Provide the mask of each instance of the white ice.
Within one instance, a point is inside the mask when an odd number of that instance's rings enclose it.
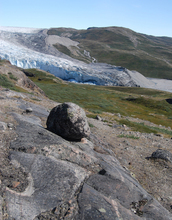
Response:
[[[95,81],[99,80],[97,76],[93,76],[85,66],[69,60],[37,52],[24,47],[25,46],[18,46],[9,42],[0,39],[0,58],[10,60],[11,64],[25,69],[34,68],[41,69],[49,72],[65,80],[73,79],[77,81],[78,82],[86,82],[91,80]]]
[[[14,32],[21,33],[35,33],[40,31],[42,29],[40,28],[31,28],[17,27],[10,27],[0,26],[0,31],[4,31],[11,32],[16,33]]]

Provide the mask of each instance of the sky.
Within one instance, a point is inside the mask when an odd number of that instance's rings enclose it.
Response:
[[[172,37],[172,0],[84,0],[86,1],[80,0],[0,0],[0,26],[21,27],[43,28],[60,27],[67,27],[79,29],[86,29],[89,27],[105,27],[112,26],[125,27],[137,32],[157,36],[165,36]]]

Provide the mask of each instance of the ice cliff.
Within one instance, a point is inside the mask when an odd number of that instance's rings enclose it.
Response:
[[[131,71],[125,68],[121,67],[114,66],[106,64],[94,63],[90,64],[86,64],[80,61],[72,59],[69,57],[59,52],[52,46],[46,44],[46,40],[48,36],[46,33],[46,30],[34,29],[6,28],[0,27],[0,58],[9,60],[12,64],[25,69],[32,68],[36,68],[47,71],[62,79],[76,82],[93,84],[100,85],[130,86],[144,86],[143,84],[151,83],[144,76],[139,73],[135,71]]]

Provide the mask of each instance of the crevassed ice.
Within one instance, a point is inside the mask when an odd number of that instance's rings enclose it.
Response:
[[[84,82],[99,81],[98,77],[91,74],[86,66],[79,64],[78,66],[77,62],[74,62],[63,58],[59,58],[54,56],[41,53],[32,50],[24,47],[25,46],[18,46],[9,42],[2,40],[0,40],[0,55],[1,59],[6,59],[10,61],[12,65],[16,65],[17,66],[25,69],[34,68],[41,69],[49,72],[65,80],[73,79],[77,82]]]
[[[25,47],[21,45],[17,42],[13,43],[8,41],[9,40],[4,38],[0,40],[0,58],[9,60],[12,64],[25,69],[31,68],[35,68],[44,70],[49,72],[62,79],[67,80],[73,80],[77,82],[84,83],[94,84],[99,85],[117,85],[136,86],[135,82],[132,80],[128,70],[106,64],[99,65],[93,64],[88,65],[81,62],[76,61],[58,57],[38,52]]]
[[[62,58],[58,58],[51,55],[48,55],[31,50],[23,47],[19,47],[15,45],[2,40],[0,40],[0,57],[3,59],[8,59],[12,64],[22,68],[40,68],[44,66],[44,67],[47,71],[49,67],[54,66],[68,70],[69,69],[74,71],[80,68],[77,66],[78,65],[71,62],[73,61],[66,60]]]

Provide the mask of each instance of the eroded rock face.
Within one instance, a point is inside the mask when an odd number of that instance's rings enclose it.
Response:
[[[24,219],[31,220],[33,219],[42,212],[53,209],[55,206],[59,211],[61,206],[69,203],[67,202],[72,200],[75,193],[84,179],[86,175],[86,171],[82,168],[68,162],[40,155],[29,154],[18,152],[12,152],[10,156],[11,161],[17,161],[30,175],[29,182],[28,186],[24,192],[20,193],[15,192],[7,187],[6,195],[10,217],[13,217],[15,219]],[[68,211],[68,206],[64,212],[67,213]],[[23,211],[21,216],[21,206]],[[50,219],[49,217],[45,219]],[[60,217],[60,210],[59,215]]]
[[[90,129],[87,120],[84,110],[74,103],[66,102],[53,108],[50,113],[47,120],[47,129],[52,132],[68,140],[81,140],[81,138],[88,137],[90,133]]]

